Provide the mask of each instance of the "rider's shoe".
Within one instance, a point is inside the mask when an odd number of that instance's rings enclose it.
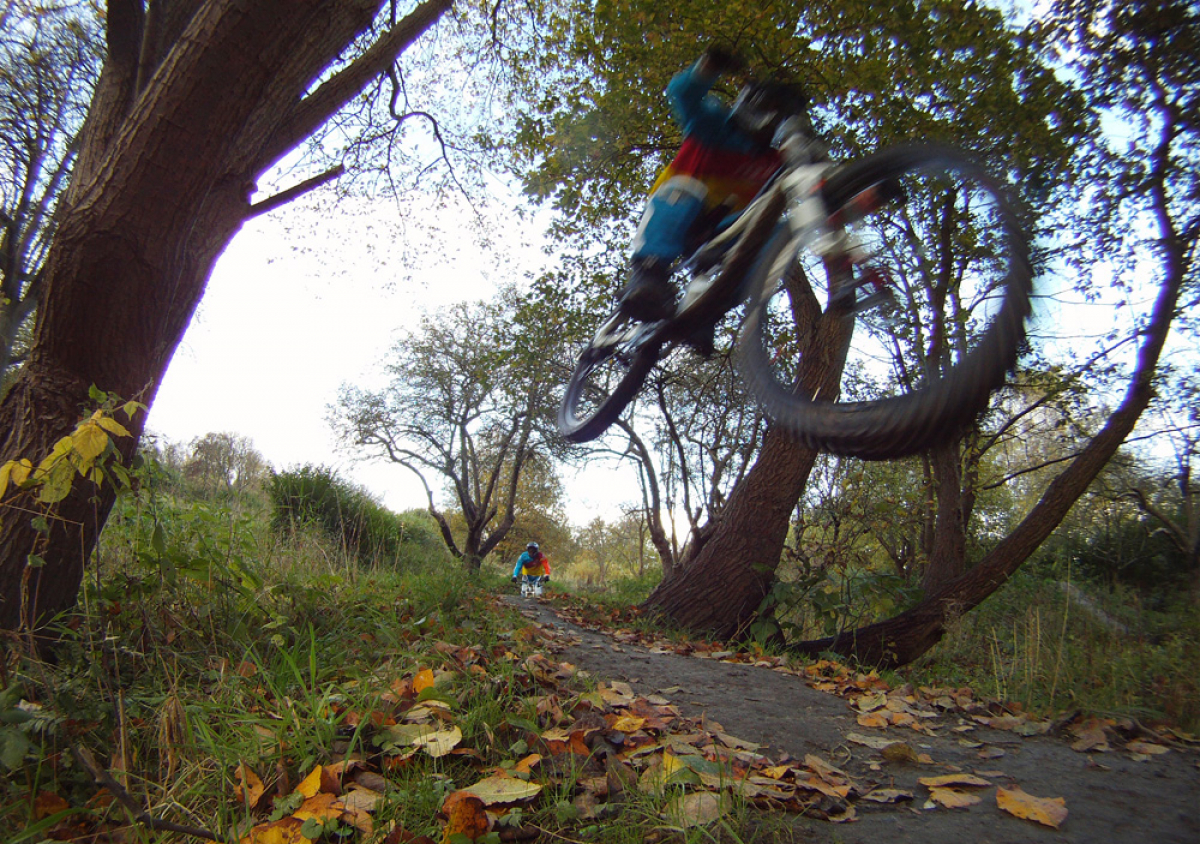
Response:
[[[675,291],[669,280],[670,268],[668,262],[655,258],[634,259],[630,280],[620,296],[619,307],[622,313],[633,319],[646,322],[667,319],[673,314],[675,299]]]

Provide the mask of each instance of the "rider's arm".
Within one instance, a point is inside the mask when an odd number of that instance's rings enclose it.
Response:
[[[523,553],[518,559],[512,573],[512,577],[518,577],[521,573],[526,557]]]

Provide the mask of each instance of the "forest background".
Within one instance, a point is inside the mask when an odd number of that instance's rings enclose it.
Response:
[[[905,4],[696,2],[676,11],[651,2],[474,3],[169,2],[9,3],[4,8],[4,212],[2,332],[5,393],[0,402],[0,622],[6,632],[3,764],[32,776],[71,777],[60,738],[96,740],[116,759],[126,735],[123,670],[146,678],[214,669],[149,660],[185,635],[202,652],[257,649],[246,637],[269,630],[271,648],[314,644],[322,600],[362,601],[361,585],[395,573],[503,570],[530,538],[551,550],[556,578],[614,593],[659,624],[805,655],[833,652],[880,667],[933,666],[1053,711],[1069,704],[1195,726],[1200,555],[1194,317],[1200,174],[1200,24],[1192,3],[1066,1],[1032,9],[918,0]],[[814,93],[814,120],[839,160],[912,137],[948,139],[971,150],[1013,185],[1035,244],[1039,316],[1017,373],[983,418],[929,454],[873,464],[821,456],[774,430],[742,392],[730,362],[731,324],[711,361],[681,358],[658,372],[635,411],[595,444],[570,448],[555,434],[553,411],[573,354],[620,287],[626,245],[648,182],[679,142],[660,92],[713,39],[742,51],[758,70],[791,73]],[[516,241],[512,229],[546,226],[550,269],[493,259],[494,295],[453,300],[401,330],[377,377],[346,383],[327,409],[341,448],[416,477],[426,506],[399,515],[319,462],[274,468],[234,429],[171,444],[145,436],[164,376],[220,257],[256,217],[288,214],[292,200],[326,216],[304,236],[303,258],[322,261],[321,237],[355,238],[384,200],[404,227],[391,262],[415,272],[433,255]],[[575,467],[625,465],[632,478],[623,512],[578,525],[566,519],[564,480]],[[316,647],[279,653],[279,701],[318,676]],[[814,344],[830,326],[810,288],[794,294]],[[294,343],[339,356],[318,324],[299,326]],[[851,391],[859,374],[828,369],[812,376]],[[196,729],[226,729],[217,713],[194,710]],[[510,207],[500,185],[519,187],[536,206]],[[458,623],[461,592],[449,591],[440,607]],[[54,703],[53,718],[30,714],[32,697]],[[161,689],[136,705],[168,712]],[[416,637],[430,615],[401,612]],[[969,331],[969,311],[943,315]],[[177,763],[147,749],[163,771]],[[348,267],[321,263],[335,281]]]

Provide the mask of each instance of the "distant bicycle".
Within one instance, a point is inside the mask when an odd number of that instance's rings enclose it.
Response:
[[[896,458],[925,450],[980,415],[1015,364],[1030,310],[1031,280],[1028,243],[1004,189],[964,152],[947,144],[917,143],[892,147],[845,165],[830,165],[806,115],[796,115],[783,122],[780,147],[784,164],[755,200],[739,216],[676,268],[691,278],[673,316],[656,322],[638,322],[616,311],[606,319],[578,359],[558,415],[560,432],[573,443],[598,438],[635,398],[649,372],[659,361],[743,304],[746,312],[737,349],[740,374],[769,417],[805,443],[821,451],[870,459]],[[822,397],[804,389],[806,334],[815,323],[813,309],[804,302],[805,288],[825,297],[815,305],[852,322],[848,347],[819,350],[822,355],[846,356],[841,393]]]
[[[545,583],[549,581],[549,576],[545,575],[525,575],[521,577],[520,586],[521,597],[534,597],[539,598],[543,595]]]

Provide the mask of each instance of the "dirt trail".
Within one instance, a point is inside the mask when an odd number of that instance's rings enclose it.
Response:
[[[977,725],[967,733],[953,730],[965,725],[952,715],[937,720],[934,736],[910,731],[863,729],[845,699],[813,689],[797,676],[748,665],[650,651],[637,645],[622,643],[559,618],[548,603],[510,597],[511,602],[566,644],[559,656],[600,679],[628,681],[639,694],[665,693],[685,716],[713,719],[732,735],[767,745],[767,755],[786,753],[800,760],[814,752],[853,776],[861,785],[898,788],[916,795],[911,804],[878,806],[862,799],[856,803],[858,821],[841,825],[799,819],[806,840],[847,844],[1022,844],[1029,842],[1196,844],[1200,841],[1200,753],[1175,750],[1147,761],[1135,761],[1128,752],[1076,753],[1062,739],[1042,736],[1027,738]],[[980,792],[983,801],[963,809],[923,808],[929,791],[916,780],[958,771],[981,773],[998,786],[1019,787],[1033,796],[1065,798],[1069,816],[1058,830],[1013,817],[997,808],[994,787]],[[932,757],[932,764],[881,763],[880,751],[848,741],[847,733],[872,734],[909,742],[918,752]],[[980,759],[980,742],[999,758]],[[964,746],[964,734],[974,746]]]

